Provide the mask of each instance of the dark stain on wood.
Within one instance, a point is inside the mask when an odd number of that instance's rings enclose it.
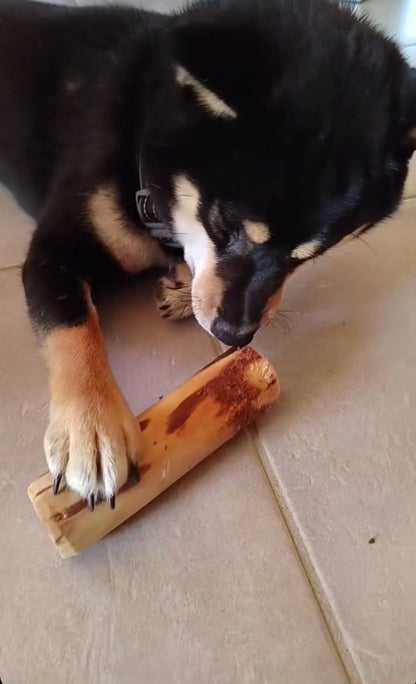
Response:
[[[256,402],[262,391],[261,387],[252,385],[246,378],[247,367],[252,363],[257,362],[262,358],[253,348],[246,347],[228,364],[219,375],[214,377],[209,383],[209,390],[214,396],[216,400],[222,407],[227,416],[226,424],[231,427],[236,434],[243,426],[253,422],[260,412]]]
[[[51,518],[54,522],[60,522],[69,518],[73,517],[79,513],[85,508],[87,507],[87,503],[83,500],[79,500],[67,508],[60,512],[55,513]]]
[[[150,422],[150,419],[144,419],[139,421],[139,425],[143,433],[145,431],[148,426]]]
[[[182,428],[201,402],[208,396],[212,397],[218,406],[219,414],[223,413],[227,415],[226,424],[232,428],[235,433],[245,425],[247,425],[257,418],[262,411],[255,403],[262,391],[261,387],[250,384],[246,378],[246,371],[249,363],[258,362],[261,358],[257,352],[249,347],[243,349],[214,377],[202,388],[188,396],[172,413],[169,419],[167,429],[168,435]],[[268,386],[277,384],[276,378],[272,377]]]
[[[147,463],[142,463],[144,464],[139,464],[139,469],[141,477],[142,476],[151,469],[151,464]]]
[[[206,387],[201,389],[200,389],[186,397],[174,410],[171,414],[169,418],[167,429],[168,434],[175,432],[184,425],[196,408],[206,396]]]
[[[43,488],[36,493],[35,498],[39,497],[41,495],[45,492],[53,488],[53,484],[51,484]]]

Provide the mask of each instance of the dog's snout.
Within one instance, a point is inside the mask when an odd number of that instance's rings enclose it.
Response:
[[[218,317],[216,318],[211,327],[212,334],[225,344],[229,346],[242,347],[251,343],[257,328],[254,326],[237,327]]]

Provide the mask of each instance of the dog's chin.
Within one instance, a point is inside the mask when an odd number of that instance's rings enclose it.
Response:
[[[197,304],[193,300],[192,307],[195,318],[200,326],[208,333],[213,337],[215,337],[211,329],[213,321],[203,314],[203,313]]]

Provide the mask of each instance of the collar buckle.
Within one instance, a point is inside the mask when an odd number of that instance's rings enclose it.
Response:
[[[149,189],[140,189],[135,194],[136,205],[140,220],[148,230],[151,236],[165,246],[180,249],[182,248],[180,244],[175,238],[169,225],[160,221],[153,204]]]

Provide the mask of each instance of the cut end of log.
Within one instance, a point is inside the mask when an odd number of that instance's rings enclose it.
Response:
[[[277,399],[280,390],[277,375],[271,364],[252,348],[247,347],[240,350],[228,352],[200,371],[181,386],[138,417],[143,437],[143,452],[140,465],[141,482],[130,481],[118,492],[115,511],[104,502],[98,504],[94,513],[90,513],[85,502],[69,489],[65,488],[54,497],[52,479],[48,473],[29,486],[28,495],[38,516],[46,527],[49,535],[62,557],[67,558],[75,555],[100,539],[137,512],[195,466],[256,419]]]
[[[187,396],[170,414],[167,429],[169,434],[184,428],[186,422],[200,404],[211,398],[217,405],[217,417],[223,415],[225,423],[236,433],[245,425],[249,424],[258,417],[259,412],[269,405],[267,389],[273,394],[274,387],[277,395],[279,390],[277,376],[269,363],[251,348],[245,348],[232,354],[232,358],[209,380],[201,387]]]

